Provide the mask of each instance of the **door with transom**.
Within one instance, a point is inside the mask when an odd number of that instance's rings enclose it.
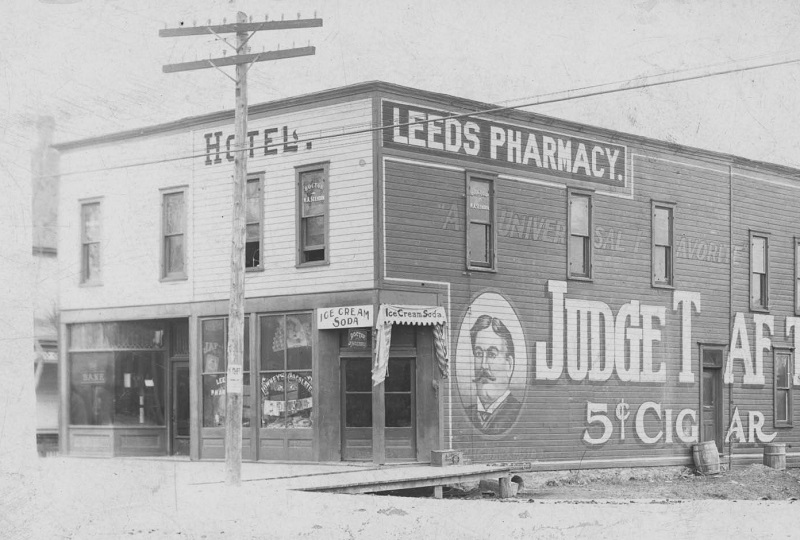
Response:
[[[373,395],[371,358],[351,358],[341,358],[342,448],[342,459],[348,461],[370,460],[374,457],[372,451],[373,439]],[[416,459],[415,358],[390,358],[388,362],[387,375],[384,385],[384,404],[385,420],[384,435],[387,460],[398,461],[412,461]]]
[[[702,365],[701,402],[701,442],[715,441],[719,453],[723,451],[722,422],[722,371],[724,350],[722,347],[705,346],[701,347]]]

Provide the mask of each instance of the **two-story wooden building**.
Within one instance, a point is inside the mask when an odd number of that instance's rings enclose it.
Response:
[[[800,443],[793,394],[800,377],[794,351],[800,336],[800,229],[792,215],[800,200],[800,171],[509,109],[487,113],[491,105],[375,81],[250,107],[243,444],[245,460],[332,460],[429,461],[432,449],[461,449],[472,461],[514,463],[522,469],[689,464],[693,443],[712,440],[730,461],[754,459],[767,442]],[[226,111],[58,146],[62,162],[59,256],[73,276],[61,284],[61,451],[77,454],[112,455],[188,453],[194,460],[223,457],[233,155],[233,112]]]

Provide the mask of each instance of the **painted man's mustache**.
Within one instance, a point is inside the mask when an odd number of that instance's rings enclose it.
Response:
[[[472,382],[477,383],[493,382],[497,379],[491,373],[490,371],[486,370],[483,370],[476,372],[476,375]]]

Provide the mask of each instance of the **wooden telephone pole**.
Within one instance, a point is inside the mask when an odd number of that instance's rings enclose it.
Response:
[[[296,29],[322,26],[322,19],[299,19],[290,21],[256,22],[248,21],[245,13],[238,11],[236,23],[210,26],[182,27],[160,30],[159,37],[173,37],[213,34],[219,38],[219,34],[236,33],[235,56],[204,60],[162,66],[165,73],[223,66],[235,65],[235,121],[232,242],[227,356],[225,434],[225,484],[238,486],[241,482],[241,464],[244,327],[246,212],[247,144],[247,72],[255,62],[311,55],[316,52],[313,46],[249,54],[248,42],[255,33],[262,30]]]

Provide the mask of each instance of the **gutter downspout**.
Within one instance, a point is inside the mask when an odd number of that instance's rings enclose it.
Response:
[[[733,192],[733,178],[732,165],[729,164],[729,239],[730,257],[729,270],[730,274],[729,279],[729,342],[732,331],[732,322],[734,317],[733,306],[734,299],[733,294],[734,264],[734,260],[736,252],[734,248],[733,227],[734,205]],[[728,406],[729,417],[728,426],[730,426],[732,421],[733,401],[733,394],[734,384],[730,384],[728,390],[729,401]],[[730,439],[728,442],[728,470],[732,470],[732,457],[733,443]],[[723,430],[723,434],[727,430]]]

